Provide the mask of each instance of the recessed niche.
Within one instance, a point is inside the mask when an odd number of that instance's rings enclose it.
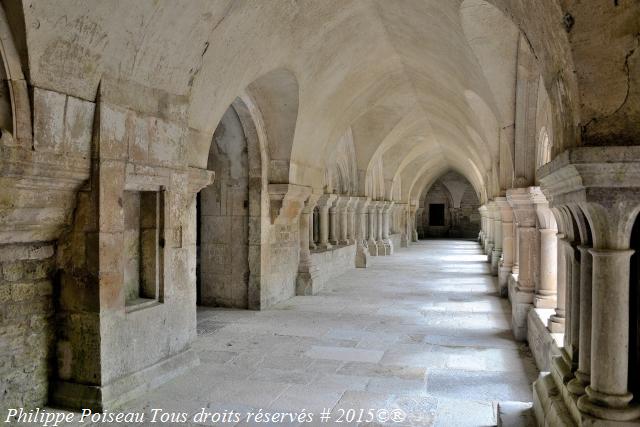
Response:
[[[124,231],[124,282],[125,304],[129,308],[139,308],[153,302],[162,302],[163,267],[161,243],[163,239],[163,202],[162,191],[125,191],[123,201],[125,230]]]

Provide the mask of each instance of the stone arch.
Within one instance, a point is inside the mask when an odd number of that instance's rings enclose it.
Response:
[[[198,196],[198,266],[197,270],[198,304],[256,309],[260,307],[260,285],[262,273],[263,213],[265,209],[267,154],[265,150],[266,137],[263,124],[263,118],[252,97],[245,93],[236,99],[225,112],[212,138],[207,168],[216,174],[214,183],[202,189]]]
[[[2,139],[12,141],[7,143],[11,145],[16,144],[30,144],[32,139],[31,116],[31,107],[27,84],[22,69],[21,60],[15,38],[8,20],[4,3],[0,7],[0,59],[2,63],[0,70],[0,129],[2,129]]]

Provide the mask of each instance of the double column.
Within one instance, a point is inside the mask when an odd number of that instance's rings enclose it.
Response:
[[[337,197],[335,194],[323,194],[318,200],[317,204],[319,211],[319,237],[318,248],[322,250],[332,249],[332,245],[329,241],[330,227],[330,217],[330,211]]]
[[[492,229],[493,231],[493,248],[491,254],[491,271],[494,276],[498,276],[498,272],[499,262],[502,255],[502,230],[501,217],[500,210],[496,201],[490,202],[490,209],[492,213],[493,225]],[[501,200],[503,198],[496,198]]]
[[[318,273],[318,268],[312,263],[310,251],[311,244],[313,241],[313,215],[314,209],[321,194],[311,194],[304,203],[304,206],[301,211],[299,221],[299,231],[300,249],[298,274],[296,280],[296,295],[311,295],[314,293],[313,286],[314,281]]]

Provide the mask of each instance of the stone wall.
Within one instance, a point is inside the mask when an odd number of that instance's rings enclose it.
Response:
[[[267,240],[268,244],[264,246],[262,251],[263,269],[260,287],[260,308],[263,309],[295,296],[296,281],[299,264],[299,225],[296,221],[288,224],[275,224],[269,227]]]
[[[313,265],[319,269],[317,278],[314,282],[314,292],[321,291],[325,283],[332,278],[338,276],[351,269],[355,268],[355,263],[356,245],[352,245],[336,247],[330,250],[310,253]],[[318,285],[316,289],[316,282]]]
[[[0,337],[0,414],[6,414],[7,408],[39,406],[46,402],[48,393],[48,381],[51,371],[51,363],[53,359],[54,330],[53,319],[54,312],[52,274],[55,268],[54,245],[46,244],[13,244],[0,246]]]
[[[550,309],[532,309],[529,310],[527,318],[527,341],[530,347],[538,368],[542,372],[547,372],[551,370],[551,362],[552,358],[561,354],[559,348],[562,347],[563,334],[552,334],[547,327],[547,320],[554,310]]]

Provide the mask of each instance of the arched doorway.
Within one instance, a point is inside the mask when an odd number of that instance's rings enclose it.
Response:
[[[197,300],[199,305],[239,308],[259,308],[261,233],[261,198],[262,186],[261,157],[256,129],[247,105],[238,97],[224,114],[213,135],[206,168],[216,173],[214,183],[199,192],[197,202]]]

